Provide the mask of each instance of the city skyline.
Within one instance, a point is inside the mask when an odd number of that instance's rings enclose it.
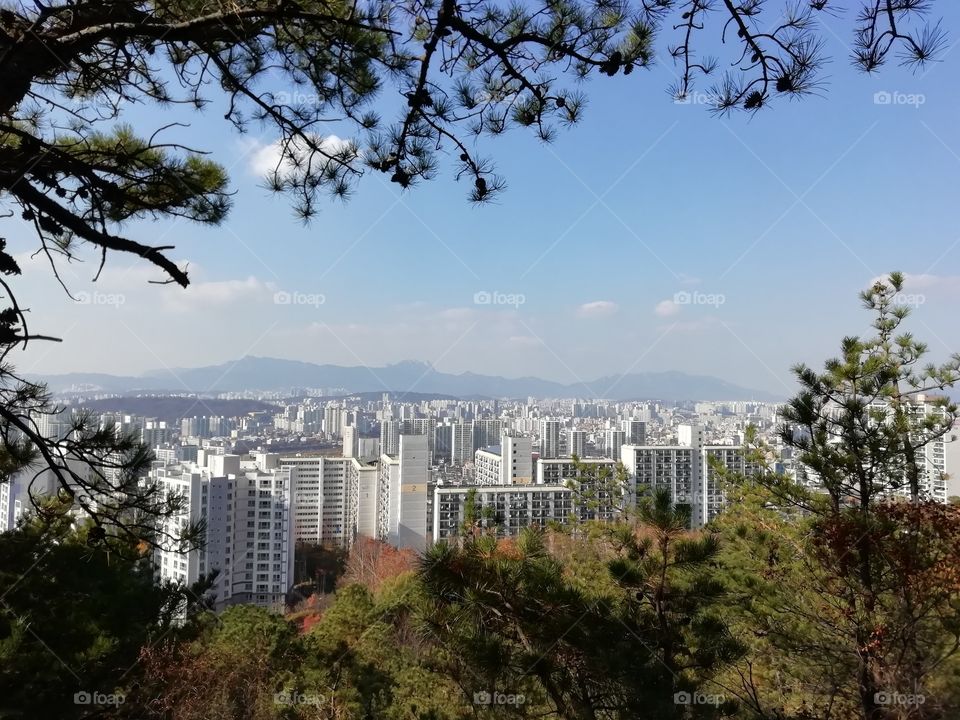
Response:
[[[959,4],[924,0],[470,0],[318,0],[206,3],[129,0],[0,3],[0,295],[0,393],[0,658],[5,659],[0,717],[191,720],[200,718],[674,720],[942,720],[960,715],[960,239],[955,196],[960,185]]]

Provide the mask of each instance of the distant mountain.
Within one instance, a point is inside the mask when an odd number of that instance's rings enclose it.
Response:
[[[115,376],[98,373],[75,373],[35,378],[47,382],[51,390],[59,392],[83,389],[110,393],[165,392],[185,392],[208,393],[248,390],[283,391],[293,388],[344,388],[349,392],[429,393],[459,397],[593,397],[617,400],[640,399],[679,400],[742,400],[775,401],[782,399],[768,392],[741,387],[711,376],[690,375],[679,372],[642,373],[605,377],[586,383],[564,384],[533,377],[509,378],[471,373],[452,374],[439,372],[427,363],[411,361],[376,368],[339,366],[281,359],[248,356],[222,365],[157,371],[137,377]]]

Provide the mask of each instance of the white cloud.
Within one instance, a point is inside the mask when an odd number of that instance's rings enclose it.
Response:
[[[282,176],[300,174],[305,168],[297,168],[290,157],[300,157],[305,161],[310,158],[311,151],[302,139],[296,139],[286,142],[280,139],[272,143],[264,145],[256,144],[254,149],[248,151],[248,166],[251,172],[260,177],[267,176],[276,171]],[[318,142],[320,150],[329,155],[337,153],[346,153],[351,156],[356,156],[356,149],[352,142],[334,135],[323,137],[314,135],[314,140]],[[327,159],[321,156],[315,156],[312,161],[314,170],[320,170]],[[286,158],[284,151],[285,147],[287,149]]]
[[[615,314],[619,309],[619,305],[611,301],[598,300],[586,303],[580,306],[577,311],[577,315],[580,317],[590,318],[605,317]]]
[[[166,309],[177,312],[202,312],[208,310],[213,306],[221,307],[229,305],[236,305],[247,301],[261,299],[272,299],[272,284],[265,283],[253,276],[248,276],[246,279],[202,282],[191,283],[186,289],[170,285],[172,292],[164,294],[164,304]]]
[[[655,315],[662,317],[670,317],[678,314],[681,308],[675,301],[668,299],[660,302],[655,306],[654,311]]]

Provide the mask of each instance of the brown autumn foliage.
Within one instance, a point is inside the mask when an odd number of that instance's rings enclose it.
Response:
[[[138,702],[130,703],[146,709],[146,717],[167,718],[174,720],[273,720],[276,710],[273,698],[271,657],[265,653],[248,652],[241,657],[232,657],[208,651],[190,652],[171,644],[145,648],[139,661],[144,669],[144,677],[149,679],[141,689],[144,698],[134,696]]]
[[[909,717],[914,720],[952,718],[948,707],[955,698],[939,686],[946,666],[960,645],[960,611],[956,599],[960,593],[960,508],[931,501],[918,503],[896,500],[876,503],[868,517],[856,512],[837,514],[818,523],[814,537],[814,549],[827,573],[822,577],[825,603],[819,621],[835,628],[835,637],[846,637],[856,644],[856,655],[870,655],[869,678],[885,694],[900,698],[923,697],[919,704],[881,708],[876,717],[892,720]]]
[[[345,571],[339,582],[340,587],[351,584],[359,584],[367,588],[371,593],[376,594],[384,582],[405,572],[415,569],[417,557],[416,552],[410,548],[398,549],[382,541],[360,536],[354,544],[347,559]]]
[[[497,546],[497,552],[506,559],[518,561],[522,558],[522,554],[518,546],[517,537],[506,537],[499,540]]]
[[[335,600],[335,595],[328,593],[313,593],[294,607],[285,617],[289,622],[298,624],[301,632],[306,633],[322,618],[325,611]]]

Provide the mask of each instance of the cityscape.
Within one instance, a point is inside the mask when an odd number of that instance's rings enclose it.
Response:
[[[435,399],[405,400],[403,395],[363,393],[331,399],[307,396],[292,401],[269,400],[273,408],[234,416],[197,415],[169,420],[112,412],[97,414],[97,425],[135,436],[156,458],[141,481],[188,500],[180,511],[164,520],[171,539],[181,527],[202,522],[206,529],[206,545],[183,553],[176,547],[158,548],[155,560],[160,578],[192,585],[208,572],[218,573],[212,600],[218,610],[235,603],[250,603],[282,611],[294,586],[313,579],[296,576],[297,548],[336,547],[348,549],[361,537],[420,552],[436,542],[454,540],[462,530],[468,501],[475,503],[483,526],[502,537],[519,535],[523,528],[561,526],[627,513],[641,497],[663,487],[673,502],[691,506],[690,527],[705,527],[722,511],[725,500],[724,472],[746,477],[758,469],[754,451],[763,447],[776,472],[816,489],[816,472],[803,466],[781,439],[781,404],[743,401],[711,402],[618,402],[576,399],[475,400]],[[960,484],[950,469],[960,463],[960,445],[948,437],[936,438],[922,448],[922,497],[940,503],[960,497]],[[52,471],[38,466],[23,469],[0,487],[0,508],[4,530],[14,529],[40,493],[56,494],[57,483]],[[54,439],[70,433],[81,409],[69,408],[36,418],[41,434]],[[584,489],[612,477],[619,463],[625,476],[619,485],[611,480],[600,505],[587,503]],[[942,407],[922,396],[915,397],[917,414],[944,414]],[[754,428],[753,449],[747,446],[748,428]],[[190,396],[193,406],[204,401]]]
[[[937,0],[0,0],[0,720],[958,720],[960,709],[960,236],[955,209],[960,178],[960,4]]]

